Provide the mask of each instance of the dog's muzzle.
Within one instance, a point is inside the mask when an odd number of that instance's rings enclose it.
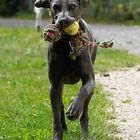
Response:
[[[56,24],[61,28],[66,27],[73,23],[75,20],[74,18],[70,17],[61,17],[56,20]]]

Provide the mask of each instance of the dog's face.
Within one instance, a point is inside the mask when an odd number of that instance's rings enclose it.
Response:
[[[66,26],[72,23],[73,21],[77,20],[80,16],[80,10],[81,12],[80,3],[76,0],[52,0],[50,6],[50,8],[53,20],[54,23],[60,25],[62,27]]]
[[[82,7],[86,7],[89,3],[89,0],[36,0],[35,5],[35,6],[39,7],[50,8],[51,14],[53,19],[53,23],[54,23],[62,27],[68,26],[70,24],[74,21],[80,18],[81,14],[81,11]]]

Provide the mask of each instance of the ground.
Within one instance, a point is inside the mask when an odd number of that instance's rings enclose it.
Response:
[[[123,138],[123,140],[139,140],[140,134],[140,110],[139,106],[140,96],[140,65],[133,68],[128,68],[110,72],[108,74],[102,75],[96,75],[96,81],[97,81],[103,85],[105,89],[111,93],[112,93],[111,99],[114,103],[115,112],[116,116],[114,120],[113,120],[116,125],[118,126],[118,130],[115,135],[119,136]]]

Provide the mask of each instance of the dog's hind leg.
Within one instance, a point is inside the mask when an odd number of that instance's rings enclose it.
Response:
[[[61,108],[61,119],[63,131],[67,131],[67,126],[65,121],[65,117],[64,108],[63,102],[62,101]]]
[[[63,138],[63,131],[61,119],[61,109],[62,93],[62,88],[63,88],[62,84],[56,83],[58,84],[55,84],[51,85],[51,89],[50,96],[52,109],[53,117],[53,133],[54,131],[53,138],[55,140],[62,140]]]
[[[88,110],[88,106],[90,101],[93,94],[93,92],[91,92],[88,97],[85,101],[82,114],[80,120],[81,129],[82,133],[82,137],[84,138],[88,137],[89,133],[88,125],[89,123]]]

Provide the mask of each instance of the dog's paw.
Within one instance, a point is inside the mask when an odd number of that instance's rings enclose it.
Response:
[[[75,98],[70,105],[70,106],[67,111],[66,114],[68,119],[73,121],[77,119],[78,119],[83,109],[83,102],[82,102],[77,98]]]

